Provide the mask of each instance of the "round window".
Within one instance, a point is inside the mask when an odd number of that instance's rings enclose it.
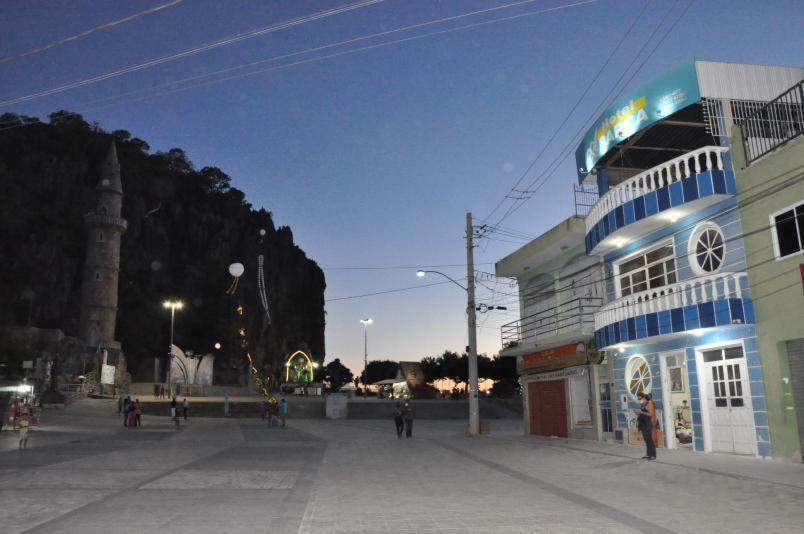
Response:
[[[691,265],[696,273],[702,275],[717,272],[723,264],[725,256],[725,244],[724,237],[719,227],[712,224],[700,225],[693,233],[690,242],[690,251],[692,258]]]
[[[652,376],[648,362],[641,356],[633,356],[628,362],[626,366],[626,381],[629,393],[632,398],[636,400],[638,393],[649,393],[652,388]]]

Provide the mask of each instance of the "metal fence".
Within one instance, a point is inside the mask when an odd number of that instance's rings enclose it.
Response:
[[[585,184],[573,184],[574,190],[575,208],[576,216],[585,217],[598,200],[600,195],[597,186]]]
[[[580,297],[501,326],[501,340],[503,348],[515,347],[525,342],[536,342],[541,339],[560,335],[565,333],[594,329],[594,313],[602,306],[602,299],[595,297]]]
[[[747,163],[751,163],[804,133],[804,79],[773,100],[764,105],[740,123]]]

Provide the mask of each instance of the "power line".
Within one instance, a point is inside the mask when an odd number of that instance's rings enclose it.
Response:
[[[0,58],[0,64],[30,56],[67,43],[78,40],[95,32],[105,30],[153,13],[169,8],[184,1],[185,0],[173,0],[173,1],[130,15],[120,19],[98,25],[74,35],[54,41],[34,49],[24,52]]]
[[[44,90],[0,102],[0,107],[25,102],[46,96],[62,92],[101,81],[194,55],[203,52],[274,32],[376,4],[385,0],[362,0],[362,1],[318,12],[270,25],[261,27],[213,41],[205,43],[189,49],[125,67],[114,71],[72,82]]]
[[[510,196],[516,192],[525,195],[530,192],[526,190],[522,191],[516,189],[530,172],[556,138],[559,133],[567,123],[573,114],[602,74],[620,48],[648,7],[650,0],[646,0],[641,10],[632,22],[628,29],[622,33],[621,37],[605,61],[580,95],[562,121],[554,131],[549,139],[509,191],[483,220],[488,221],[491,217],[502,205]]]
[[[267,63],[271,63],[285,59],[338,47],[353,43],[376,38],[427,26],[447,22],[481,14],[531,3],[538,0],[525,0],[511,3],[471,12],[410,25],[390,30],[375,33],[298,51],[254,61],[178,80],[172,81],[142,89],[120,94],[116,96],[98,101],[103,102],[150,91],[183,83],[202,79],[221,74]]]
[[[450,280],[444,281],[405,287],[382,291],[349,296],[329,299],[326,299],[325,302],[330,302],[348,300],[392,293],[407,291],[428,287],[452,283]],[[462,281],[466,279],[465,277],[463,278],[458,278],[457,281]]]
[[[250,64],[224,69],[207,74],[171,82],[150,88],[122,94],[110,99],[97,100],[89,103],[109,102],[95,107],[84,108],[84,112],[111,106],[136,102],[157,96],[164,96],[178,92],[196,88],[209,86],[224,82],[252,76],[264,73],[317,62],[355,53],[394,45],[425,38],[512,20],[592,3],[600,0],[585,0],[580,2],[527,12],[519,14],[427,33],[414,36],[380,43],[293,62],[272,67],[225,77],[201,83],[184,86],[137,98],[110,102],[123,96],[146,92],[151,90],[208,77],[213,75],[243,68]],[[267,59],[255,63],[269,62],[310,52],[315,50],[339,46],[349,41],[342,42]],[[387,33],[392,33],[439,21],[430,22],[350,40],[351,41],[371,38]],[[38,121],[15,125],[0,129],[0,131],[11,129],[38,123]],[[444,19],[447,20],[469,16],[475,13],[470,13]],[[518,5],[524,2],[509,5]]]
[[[619,93],[606,104],[606,100],[617,88],[622,80],[626,75],[663,24],[675,7],[677,0],[671,6],[620,77],[589,118],[576,133],[543,172],[534,179],[526,188],[530,193],[521,201],[515,201],[497,223],[498,224],[514,213],[533,197],[546,182],[553,176],[560,165],[572,152],[572,148],[586,129],[593,123],[601,109],[612,104],[616,99]],[[644,59],[623,86],[624,89],[641,70],[645,64],[653,55],[693,4],[693,0],[690,0],[686,7],[677,17],[654,47]],[[552,170],[548,171],[552,166]]]
[[[322,267],[323,270],[333,271],[340,270],[393,270],[416,269],[454,268],[461,267],[466,268],[466,263],[461,264],[451,264],[429,265],[420,265],[386,266],[355,266],[333,267]],[[478,262],[474,265],[494,265],[494,262]]]

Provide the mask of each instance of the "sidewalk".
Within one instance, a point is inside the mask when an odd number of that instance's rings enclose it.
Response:
[[[753,480],[788,486],[804,490],[804,464],[796,463],[789,461],[713,453],[705,453],[683,450],[658,449],[658,459],[654,462],[738,479]],[[640,459],[644,454],[644,447],[634,445],[609,443],[585,440],[561,438],[549,438],[537,436],[510,436],[502,439],[520,440],[524,443],[530,441],[541,446],[549,446],[589,453],[634,459]]]

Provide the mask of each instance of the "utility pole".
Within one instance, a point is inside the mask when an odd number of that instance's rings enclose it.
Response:
[[[478,387],[477,343],[476,332],[476,313],[473,256],[473,234],[472,215],[470,211],[466,215],[467,272],[467,288],[468,340],[469,344],[468,365],[469,395],[469,436],[479,436],[479,410]]]

